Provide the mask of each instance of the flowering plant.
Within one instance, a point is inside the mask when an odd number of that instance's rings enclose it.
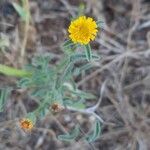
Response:
[[[84,70],[84,72],[94,66],[93,61],[99,60],[99,56],[91,51],[90,41],[94,40],[98,32],[99,22],[94,21],[92,18],[84,16],[80,16],[72,21],[68,29],[69,35],[69,40],[65,41],[62,47],[64,53],[64,57],[55,65],[50,65],[54,56],[50,54],[38,55],[32,59],[32,64],[26,65],[24,70],[20,70],[9,67],[8,66],[0,65],[0,73],[21,78],[18,82],[17,86],[27,90],[30,96],[37,100],[38,100],[38,107],[34,111],[30,112],[23,118],[19,122],[20,128],[24,130],[30,131],[35,127],[37,118],[42,117],[49,113],[53,114],[58,113],[66,109],[72,111],[76,111],[85,114],[91,115],[95,117],[95,123],[93,126],[92,131],[85,135],[85,139],[90,142],[91,142],[98,138],[100,134],[100,122],[104,122],[95,112],[98,107],[100,103],[103,92],[103,86],[101,89],[101,96],[97,103],[93,106],[89,108],[86,108],[86,99],[94,99],[96,98],[93,94],[87,93],[79,89],[74,80],[74,78],[80,75]],[[80,127],[78,124],[72,131],[64,135],[60,135],[57,137],[61,140],[65,140],[67,141],[76,139],[79,135]],[[1,94],[0,105],[1,111],[4,104],[3,90],[1,90]],[[74,66],[79,63],[78,67]],[[80,49],[80,52],[77,50]]]

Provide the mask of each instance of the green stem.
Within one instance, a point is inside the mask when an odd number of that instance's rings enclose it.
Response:
[[[4,74],[5,75],[17,77],[30,77],[32,74],[33,73],[23,70],[16,69],[12,67],[10,67],[0,64],[0,73]]]

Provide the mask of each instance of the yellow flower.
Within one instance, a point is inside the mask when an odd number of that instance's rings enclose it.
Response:
[[[33,124],[31,120],[26,118],[25,118],[23,119],[22,119],[19,121],[20,125],[20,127],[24,130],[29,131],[33,128]]]
[[[86,19],[86,16],[80,16],[79,18],[71,22],[70,26],[69,27],[68,32],[70,33],[69,36],[74,43],[87,44],[92,40],[94,40],[98,31],[97,29],[97,25],[95,21],[92,18],[88,17]]]

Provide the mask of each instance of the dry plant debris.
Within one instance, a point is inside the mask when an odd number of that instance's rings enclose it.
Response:
[[[101,59],[93,63],[94,68],[88,70],[76,78],[77,85],[79,89],[92,93],[96,96],[96,100],[91,100],[87,101],[87,106],[94,106],[99,98],[99,104],[96,112],[104,121],[101,131],[101,136],[95,142],[89,143],[81,139],[68,143],[57,140],[57,135],[61,133],[65,134],[78,123],[82,134],[85,135],[95,121],[94,117],[90,117],[86,114],[78,112],[70,111],[64,109],[60,114],[48,115],[43,119],[37,121],[36,126],[30,134],[22,131],[15,124],[19,121],[15,119],[20,117],[36,109],[39,104],[37,101],[28,95],[26,90],[16,88],[17,79],[5,76],[0,74],[0,87],[3,94],[3,98],[9,93],[9,89],[5,91],[4,89],[8,86],[14,88],[7,100],[4,109],[0,114],[0,149],[15,149],[13,150],[27,149],[64,150],[62,149],[75,150],[81,149],[84,150],[92,149],[109,150],[149,150],[150,148],[150,68],[150,4],[148,0],[117,0],[95,0],[91,1],[87,0],[57,0],[30,0],[29,3],[24,5],[25,10],[30,8],[32,18],[31,22],[22,23],[18,14],[11,4],[19,1],[1,0],[0,5],[0,63],[17,68],[21,68],[25,64],[32,61],[30,60],[38,54],[50,53],[53,57],[50,64],[51,65],[57,64],[62,56],[61,44],[68,36],[67,30],[70,20],[70,16],[75,16],[79,10],[79,6],[84,6],[86,15],[96,19],[101,19],[104,23],[103,28],[97,36],[96,40],[91,43],[94,52],[100,55]],[[100,93],[102,87],[104,87],[103,92]],[[81,64],[76,64],[77,67]],[[22,56],[20,59],[20,53]]]

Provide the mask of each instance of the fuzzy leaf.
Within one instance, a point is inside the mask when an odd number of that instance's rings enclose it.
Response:
[[[74,70],[73,74],[77,76],[81,74],[82,72],[87,70],[93,67],[94,66],[90,63],[88,63],[80,67],[76,67]]]
[[[99,28],[103,28],[104,26],[104,22],[100,20],[96,22],[96,23]]]
[[[86,54],[80,53],[76,53],[78,54],[71,55],[70,60],[70,62],[74,62],[86,60],[87,58]],[[101,59],[100,58],[98,55],[92,54],[92,59],[97,60]]]
[[[84,138],[89,142],[93,142],[94,141],[98,138],[99,138],[101,131],[101,126],[99,120],[96,120],[96,121],[93,127],[93,131]]]
[[[85,109],[86,107],[84,103],[83,105],[83,103],[79,101],[79,102],[74,103],[71,107],[81,110],[79,109]]]
[[[67,106],[71,106],[72,107],[80,110],[81,109],[85,109],[86,107],[84,103],[83,104],[83,100],[81,100],[75,101],[75,102],[69,99],[65,99],[67,100],[64,100],[64,105]]]
[[[6,88],[4,89],[0,89],[0,112],[2,112],[4,108],[5,103],[7,99],[10,94],[11,90],[10,88]]]
[[[82,98],[83,99],[95,99],[96,98],[93,94],[82,91],[77,89],[77,90],[71,92],[78,96]]]
[[[88,45],[85,45],[85,52],[87,60],[90,61],[92,58],[92,54],[90,44],[86,44]]]
[[[26,118],[30,119],[34,125],[36,122],[36,117],[34,113],[32,112],[31,112],[27,114]]]
[[[32,82],[30,78],[22,78],[18,83],[18,87],[24,88],[28,88],[26,87],[30,86],[31,82]]]
[[[78,8],[78,15],[76,16],[80,17],[78,16],[83,16],[85,12],[85,4],[84,3],[80,3],[79,7]]]
[[[71,46],[75,44],[71,41],[73,40],[68,40],[64,42],[63,47],[66,47],[64,48]]]
[[[65,41],[63,45],[63,51],[68,55],[70,55],[74,53],[76,48],[77,48],[78,45],[73,43],[72,40],[68,39],[70,40]]]
[[[58,136],[58,139],[64,141],[68,141],[68,142],[76,139],[79,134],[79,126],[77,125],[71,132],[67,134],[61,135]]]
[[[65,78],[69,78],[70,74],[71,76],[72,70],[74,66],[71,62],[66,68],[64,71],[62,76],[61,77],[61,83],[62,83],[67,79]]]

